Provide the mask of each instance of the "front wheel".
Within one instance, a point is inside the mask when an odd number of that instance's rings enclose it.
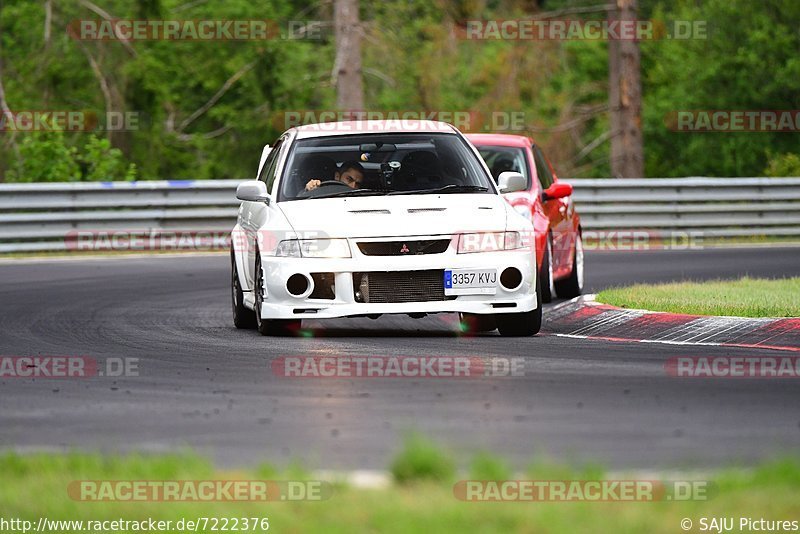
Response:
[[[260,254],[257,251],[254,274],[255,282],[254,286],[255,298],[255,313],[256,327],[259,333],[264,336],[279,335],[293,335],[301,328],[301,320],[279,320],[275,319],[271,320],[262,319],[261,315],[261,311],[263,303],[263,272],[261,264]]]
[[[552,238],[549,232],[546,238],[546,244],[541,267],[539,273],[539,278],[545,282],[541,284],[542,292],[542,302],[547,303],[551,302],[556,293],[553,271]]]
[[[236,265],[235,256],[233,251],[231,251],[231,281],[233,321],[236,328],[243,329],[252,329],[256,327],[256,318],[255,313],[244,305],[243,299],[243,295]]]
[[[569,276],[563,280],[557,281],[555,285],[558,297],[570,299],[581,295],[584,285],[584,253],[581,234],[577,234],[576,238],[572,269]]]
[[[497,314],[496,319],[497,325],[499,332],[502,336],[531,336],[537,334],[541,328],[542,316],[542,304],[541,281],[538,275],[536,280],[537,308],[531,311],[519,313]]]

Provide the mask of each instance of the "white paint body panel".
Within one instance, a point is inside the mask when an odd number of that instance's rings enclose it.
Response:
[[[489,194],[434,194],[307,199],[276,202],[274,198],[280,184],[278,179],[272,188],[273,200],[269,203],[242,202],[234,234],[234,252],[246,306],[253,309],[255,301],[253,293],[256,254],[260,254],[264,273],[264,296],[261,317],[267,319],[329,318],[390,313],[414,313],[462,312],[479,314],[529,312],[537,307],[535,255],[531,238],[528,247],[515,250],[457,254],[457,237],[458,233],[518,231],[528,236],[534,235],[531,223],[515,211],[493,187]],[[464,269],[498,269],[498,284],[496,294],[460,295],[451,300],[384,304],[355,302],[352,272]],[[351,258],[313,258],[275,257],[275,249],[282,239],[316,237],[346,238],[350,246]],[[356,242],[373,240],[412,241],[427,237],[451,239],[446,252],[435,254],[383,256],[367,256],[360,252]],[[335,275],[335,299],[313,299],[292,296],[286,289],[287,278],[296,273],[307,275],[313,272],[329,272]],[[289,147],[296,139],[332,135],[326,131],[303,126],[289,131],[283,136],[284,144],[278,157],[278,176],[282,175]],[[506,290],[499,283],[499,275],[506,267],[515,267],[522,273],[523,283],[513,291]],[[432,122],[428,130],[464,137],[451,126]],[[381,129],[370,126],[350,133],[357,134],[407,130]],[[473,148],[490,183],[489,171]],[[503,308],[493,307],[498,303],[514,306]],[[296,313],[312,309],[313,313]]]

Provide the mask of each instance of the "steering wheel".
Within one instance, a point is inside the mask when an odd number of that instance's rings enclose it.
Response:
[[[339,186],[343,189],[349,189],[348,185],[336,180],[327,180],[323,181],[313,189],[309,190],[302,190],[297,196],[300,198],[313,198],[325,192],[325,188],[330,188],[335,186]]]
[[[349,187],[348,185],[341,182],[337,180],[327,180],[325,181],[321,181],[321,183],[314,189],[318,189],[324,187],[338,186]]]

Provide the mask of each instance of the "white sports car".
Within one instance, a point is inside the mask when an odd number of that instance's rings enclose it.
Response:
[[[527,183],[520,173],[508,172],[499,177],[499,192],[476,148],[452,125],[438,121],[360,121],[305,125],[288,130],[262,153],[257,178],[238,185],[236,196],[242,202],[232,235],[231,276],[234,324],[240,328],[256,328],[265,335],[290,333],[299,329],[303,318],[376,317],[385,314],[406,314],[417,319],[433,313],[459,312],[463,327],[476,332],[497,329],[504,336],[532,335],[539,332],[542,314],[531,223],[515,211],[499,193],[524,189]]]

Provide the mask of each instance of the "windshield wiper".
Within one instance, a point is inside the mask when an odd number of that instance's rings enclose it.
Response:
[[[325,195],[314,196],[308,198],[331,198],[335,197],[358,196],[381,195],[387,194],[384,192],[372,189],[363,189],[353,189]]]
[[[452,193],[477,192],[484,192],[488,191],[488,187],[473,185],[465,185],[451,184],[439,188],[403,191],[394,191],[387,194],[392,195],[400,195],[423,194]]]

